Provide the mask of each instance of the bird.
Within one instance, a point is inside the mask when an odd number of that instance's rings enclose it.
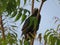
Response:
[[[39,26],[41,19],[41,15],[39,13],[39,17],[37,19],[37,23],[36,28],[34,25],[34,24],[36,21],[36,20],[33,19],[36,18],[38,14],[38,8],[34,8],[33,11],[32,15],[26,19],[24,23],[21,31],[22,31],[22,35],[24,35],[25,39],[29,40],[29,38],[33,38],[31,39],[35,38],[33,37],[34,35],[34,31],[36,34],[39,28]],[[34,26],[35,28],[34,30]]]

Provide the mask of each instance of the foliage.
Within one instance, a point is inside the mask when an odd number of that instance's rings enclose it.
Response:
[[[0,0],[0,15],[2,15],[4,11],[6,13],[7,11],[7,16],[11,16],[11,18],[15,17],[16,15],[16,17],[15,21],[19,20],[22,15],[24,14],[24,17],[28,11],[28,14],[30,14],[30,11],[26,9],[20,7],[20,1],[22,0],[4,0],[6,1]],[[26,0],[24,0],[24,6],[26,4]],[[26,19],[25,17],[24,20]],[[25,13],[22,13],[23,12]]]
[[[0,36],[0,45],[4,45],[11,44],[9,45],[18,44],[17,42],[18,40],[17,39],[17,35],[18,34],[14,33],[13,34],[9,32],[9,33],[6,34],[6,37],[4,41],[1,36],[3,35]]]
[[[30,41],[24,39],[19,41],[20,43],[20,45],[24,45],[22,44],[26,45],[30,45]]]
[[[45,45],[47,44],[52,45],[60,45],[59,41],[60,42],[60,19],[58,17],[54,17],[55,21],[54,23],[55,23],[59,22],[59,23],[56,29],[49,29],[51,30],[47,29],[44,35]]]
[[[46,31],[44,37],[45,42],[47,42],[47,44],[52,45],[60,45],[59,41],[60,43],[60,33],[59,32],[60,30],[58,30],[60,25],[60,23],[57,27],[57,30],[51,29]]]
[[[20,39],[18,40],[17,36],[18,38],[17,33],[13,32],[15,33],[11,33],[9,32],[4,36],[6,36],[5,40],[2,39],[2,35],[0,35],[0,45],[9,45],[7,44],[12,45],[24,45],[22,44],[26,45],[30,45],[30,42],[24,39],[24,43],[23,40]]]
[[[5,11],[7,11],[9,14],[16,9],[16,6],[20,5],[20,1],[20,0],[15,1],[17,0],[0,0],[0,11],[1,13]],[[17,4],[18,2],[19,4]]]
[[[25,9],[22,7],[20,7],[21,3],[20,5],[21,0],[0,0],[0,15],[7,16],[6,17],[6,19],[9,15],[10,16],[9,20],[10,19],[15,17],[15,21],[17,21],[21,18],[22,18],[22,22],[26,19],[27,15],[27,11],[29,16],[30,15],[30,11],[26,9]],[[2,39],[2,35],[0,35],[0,45],[5,45],[10,44],[11,45],[15,44],[18,45],[17,41],[18,43],[17,37],[17,33],[16,33],[12,30],[16,30],[14,29],[18,26],[14,25],[6,25],[7,22],[10,22],[8,21],[6,21],[5,18],[1,21],[3,21],[4,30],[6,31],[5,34],[6,32],[5,38],[6,36],[5,40]],[[13,31],[13,33],[12,33],[8,31],[8,33],[6,33],[7,31],[5,30],[9,30]],[[24,0],[24,5],[26,5],[27,1],[28,0]],[[26,41],[25,40],[24,44],[27,45],[28,42]],[[37,20],[36,19],[35,24],[36,24],[37,24]],[[38,2],[39,2],[39,0],[35,0]],[[5,15],[6,13],[8,15]],[[34,25],[34,27],[35,26],[37,25]],[[35,20],[35,19],[34,18],[34,20]],[[14,23],[14,22],[13,21],[13,23]],[[20,44],[23,42],[19,41],[22,42]],[[3,14],[4,14],[4,15],[3,15]]]

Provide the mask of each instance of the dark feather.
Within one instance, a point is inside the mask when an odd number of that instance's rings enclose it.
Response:
[[[31,16],[27,18],[22,28],[22,35],[24,35],[26,39],[27,38],[27,35],[31,37],[30,32],[31,34],[34,34],[34,31],[35,31],[35,33],[38,31],[39,28],[39,24],[41,19],[41,15],[39,15],[39,17],[38,17],[38,23],[36,27],[35,30],[33,28],[34,28],[34,21],[30,27],[29,24],[30,24],[30,17],[37,17],[37,14],[38,14],[38,9],[34,9],[34,11],[33,14]],[[35,30],[36,30],[36,31]]]

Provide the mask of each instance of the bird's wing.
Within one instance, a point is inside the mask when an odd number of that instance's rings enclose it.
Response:
[[[27,18],[22,28],[22,31],[26,30],[28,28],[30,20],[31,19]]]
[[[26,33],[32,30],[33,26],[32,24],[30,25],[31,22],[29,21],[32,19],[29,19],[33,16],[29,16],[31,17],[27,18],[22,28],[22,34],[25,33]]]

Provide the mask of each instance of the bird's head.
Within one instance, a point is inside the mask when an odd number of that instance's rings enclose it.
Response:
[[[33,11],[33,16],[37,16],[38,12],[38,8],[34,8]]]

